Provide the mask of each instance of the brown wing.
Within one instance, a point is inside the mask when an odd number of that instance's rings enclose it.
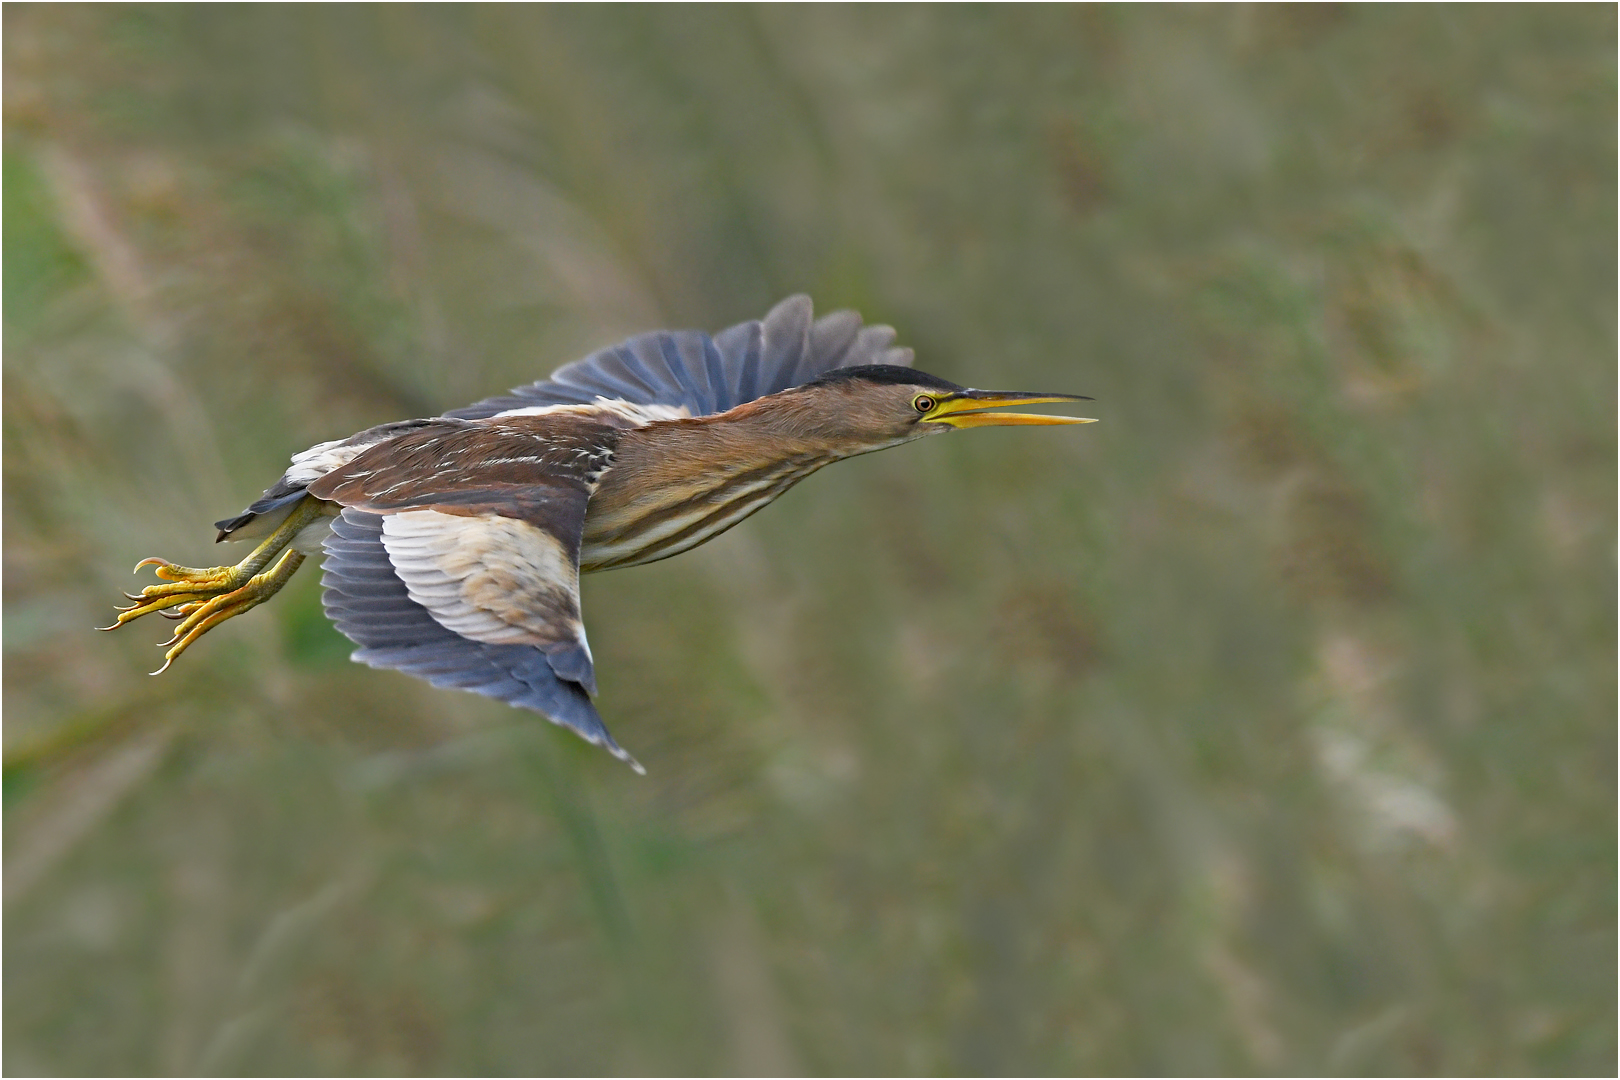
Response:
[[[587,502],[601,473],[611,461],[619,430],[581,416],[557,415],[477,422],[448,419],[434,422],[371,448],[309,485],[310,494],[381,518],[380,544],[411,601],[427,610],[436,624],[461,637],[488,645],[528,645],[541,649],[558,677],[595,693],[594,672],[579,608],[578,556]]]

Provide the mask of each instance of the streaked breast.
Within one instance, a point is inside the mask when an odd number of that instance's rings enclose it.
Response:
[[[829,462],[822,456],[803,455],[747,470],[695,475],[677,483],[635,488],[633,484],[603,485],[588,508],[580,561],[583,572],[637,565],[670,557],[702,544],[772,502],[800,480]]]

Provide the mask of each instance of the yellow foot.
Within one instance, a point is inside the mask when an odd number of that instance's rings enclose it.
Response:
[[[193,642],[214,626],[263,602],[281,588],[306,557],[290,545],[304,528],[318,518],[336,513],[335,505],[306,497],[248,557],[234,566],[198,569],[180,566],[159,558],[143,559],[134,570],[151,565],[163,583],[145,587],[139,594],[125,594],[132,603],[120,611],[113,625],[96,629],[112,630],[152,612],[180,622],[173,637],[159,646],[168,648],[164,669]]]
[[[287,517],[247,558],[234,566],[197,569],[181,566],[160,558],[147,558],[136,564],[134,571],[154,565],[156,575],[165,583],[146,587],[138,594],[125,594],[133,603],[122,609],[112,625],[98,629],[111,630],[157,610],[170,617],[186,618],[213,599],[240,591],[286,549],[304,527],[319,518],[334,512],[331,504],[307,497]],[[278,571],[288,561],[284,558],[276,564]],[[289,574],[297,567],[295,562],[285,572]]]
[[[156,575],[170,583],[148,586],[138,594],[124,593],[133,604],[117,609],[119,613],[114,623],[99,630],[111,630],[155,611],[171,616],[165,609],[182,605],[181,610],[242,588],[251,578],[255,568],[248,562],[236,566],[195,569],[180,566],[158,558],[148,558],[135,565],[134,572],[148,565],[156,565]]]
[[[173,613],[163,612],[165,616],[182,619],[173,636],[158,647],[166,647],[165,662],[153,675],[162,673],[194,642],[213,627],[262,603],[280,590],[306,557],[296,550],[287,549],[270,570],[251,577],[239,587],[204,599],[194,599],[184,604]],[[132,609],[124,614],[133,617],[136,609]]]

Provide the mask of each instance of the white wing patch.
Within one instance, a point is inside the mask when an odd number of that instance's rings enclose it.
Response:
[[[382,542],[411,599],[425,608],[438,623],[455,633],[483,643],[547,645],[573,641],[588,650],[579,610],[577,566],[562,543],[545,531],[521,520],[496,516],[465,516],[418,509],[382,515]]]
[[[331,471],[344,465],[370,447],[369,443],[351,442],[348,438],[320,443],[292,456],[292,466],[287,471],[284,477],[285,482],[295,485],[308,485]]]
[[[692,414],[690,409],[682,405],[644,404],[598,396],[591,404],[559,404],[511,409],[493,415],[489,419],[557,414],[577,415],[600,419],[610,423],[621,421],[614,426],[640,427],[652,422],[689,418]]]

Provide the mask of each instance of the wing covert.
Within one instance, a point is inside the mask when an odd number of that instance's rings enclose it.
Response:
[[[575,527],[562,535],[521,519],[492,514],[460,514],[432,508],[414,509],[382,515],[382,543],[389,560],[412,600],[425,608],[439,624],[461,636],[487,644],[528,644],[543,650],[557,675],[595,694],[595,677],[580,612],[578,588],[578,552],[585,511],[581,498]]]

